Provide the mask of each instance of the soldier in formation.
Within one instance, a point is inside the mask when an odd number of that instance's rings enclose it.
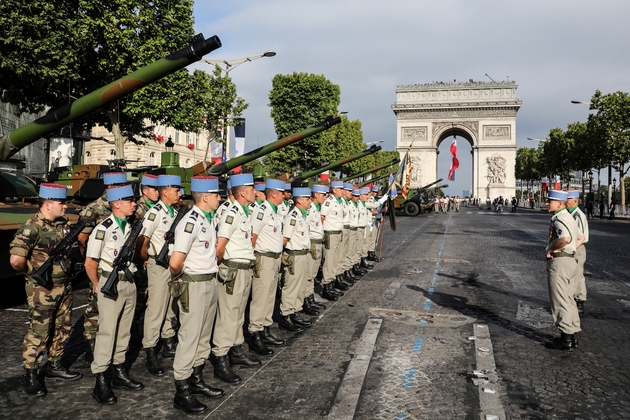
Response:
[[[343,197],[344,193],[342,181],[331,181],[330,188],[332,192],[321,207],[321,213],[324,232],[323,266],[322,293],[322,298],[332,301],[337,301],[342,294],[334,289],[334,285],[337,275],[337,267],[344,255],[341,252],[341,248],[344,225],[344,202]]]
[[[574,297],[579,315],[582,316],[584,313],[584,304],[587,297],[587,293],[584,272],[584,268],[586,260],[586,245],[589,240],[589,232],[588,219],[579,207],[579,191],[573,190],[568,192],[568,196],[567,205],[569,213],[572,215],[577,225],[579,231],[584,237],[582,244],[576,248],[576,256],[578,264],[578,269],[576,283],[576,288]]]
[[[549,230],[548,244],[545,250],[547,260],[548,284],[553,320],[562,334],[547,345],[551,348],[562,350],[572,350],[578,346],[577,334],[581,329],[577,305],[575,300],[578,271],[578,263],[576,257],[576,251],[582,244],[585,236],[580,232],[576,222],[567,209],[568,192],[564,191],[550,190],[546,204],[547,212],[553,213]]]
[[[40,211],[18,229],[10,246],[10,263],[14,270],[25,275],[26,282],[25,287],[29,313],[28,329],[22,344],[22,359],[26,374],[24,386],[27,395],[34,397],[46,396],[47,390],[44,380],[40,379],[39,370],[45,349],[48,354],[48,362],[43,372],[44,377],[56,380],[69,381],[80,379],[82,375],[77,372],[71,372],[61,364],[65,344],[70,336],[73,295],[71,283],[60,262],[54,262],[49,273],[51,280],[47,287],[39,284],[32,275],[49,259],[49,254],[54,248],[69,232],[68,220],[64,217],[66,209],[66,186],[45,183],[40,186],[38,203]],[[64,261],[68,266],[71,261]]]

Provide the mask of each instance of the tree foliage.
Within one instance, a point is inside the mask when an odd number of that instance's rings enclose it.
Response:
[[[119,0],[112,2],[89,0],[31,0],[27,2],[4,0],[0,5],[0,78],[3,82],[1,100],[22,106],[23,111],[38,111],[63,104],[82,96],[188,45],[193,32],[192,0]],[[151,129],[145,122],[170,126],[182,131],[197,132],[207,127],[208,122],[216,121],[214,114],[217,109],[226,116],[224,101],[234,105],[233,115],[238,116],[246,104],[235,97],[235,89],[228,78],[216,78],[199,71],[190,74],[186,69],[182,69],[89,115],[89,123],[102,125],[115,134],[117,156],[122,157],[125,141],[148,136]],[[217,93],[227,94],[229,100],[217,99]]]

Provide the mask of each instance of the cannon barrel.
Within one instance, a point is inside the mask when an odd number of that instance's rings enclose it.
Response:
[[[419,190],[423,190],[427,189],[440,182],[444,180],[441,178],[434,182],[428,184],[424,186],[419,188]]]
[[[370,174],[386,168],[390,166],[394,165],[400,162],[400,159],[396,158],[390,162],[383,165],[378,166],[374,167],[362,172],[342,179],[343,182],[348,181]]]
[[[368,184],[373,183],[380,180],[385,179],[389,177],[389,174],[387,174],[379,177],[368,180],[361,183],[360,186],[362,186],[362,187]]]
[[[74,121],[91,112],[127,94],[135,91],[183,68],[194,62],[198,61],[205,55],[221,47],[221,41],[216,35],[205,40],[201,33],[193,37],[190,45],[139,69],[64,106],[52,110],[42,117],[11,132],[0,138],[0,160],[6,160],[21,149],[49,133]]]
[[[208,175],[219,176],[227,173],[234,168],[252,161],[303,139],[309,137],[325,130],[341,122],[341,117],[327,117],[325,120],[311,127],[256,149],[238,157],[233,158],[225,162],[209,167],[207,170]]]
[[[343,165],[362,158],[377,152],[377,151],[381,150],[381,146],[373,145],[371,147],[363,151],[351,156],[336,162],[334,162],[314,170],[308,171],[294,177],[289,180],[293,183],[299,183],[303,181],[303,180],[322,173],[328,170],[334,169]]]

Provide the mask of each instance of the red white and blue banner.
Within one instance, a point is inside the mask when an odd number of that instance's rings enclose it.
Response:
[[[450,148],[450,151],[452,155],[452,164],[448,174],[448,180],[450,181],[454,181],[455,179],[455,172],[457,168],[458,170],[459,165],[459,161],[456,156],[457,152],[457,143],[456,138],[453,138]]]

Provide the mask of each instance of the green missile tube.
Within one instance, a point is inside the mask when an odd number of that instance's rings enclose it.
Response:
[[[362,158],[377,152],[377,151],[381,150],[381,146],[372,145],[371,147],[363,151],[339,161],[332,163],[314,170],[308,171],[303,173],[296,176],[291,179],[291,183],[299,183],[306,179],[311,177],[322,173],[328,170],[334,169],[343,165]]]
[[[327,117],[325,120],[311,127],[266,145],[237,157],[231,159],[225,162],[210,167],[205,171],[212,176],[217,176],[225,174],[236,167],[240,166],[287,146],[323,131],[341,122],[341,117]]]
[[[400,162],[400,159],[397,158],[386,164],[378,166],[372,168],[357,174],[341,179],[341,180],[345,182],[370,174],[394,165]]]
[[[135,91],[193,63],[200,60],[203,56],[221,47],[221,41],[216,35],[205,40],[202,34],[198,34],[193,37],[190,45],[146,66],[139,69],[132,73],[94,91],[62,107],[52,110],[42,117],[11,132],[0,138],[0,160],[6,160],[21,149],[49,133],[72,122],[93,111],[125,95]]]
[[[365,181],[360,184],[362,187],[368,184],[373,183],[380,180],[385,179],[389,177],[389,174],[388,174],[375,178]]]

